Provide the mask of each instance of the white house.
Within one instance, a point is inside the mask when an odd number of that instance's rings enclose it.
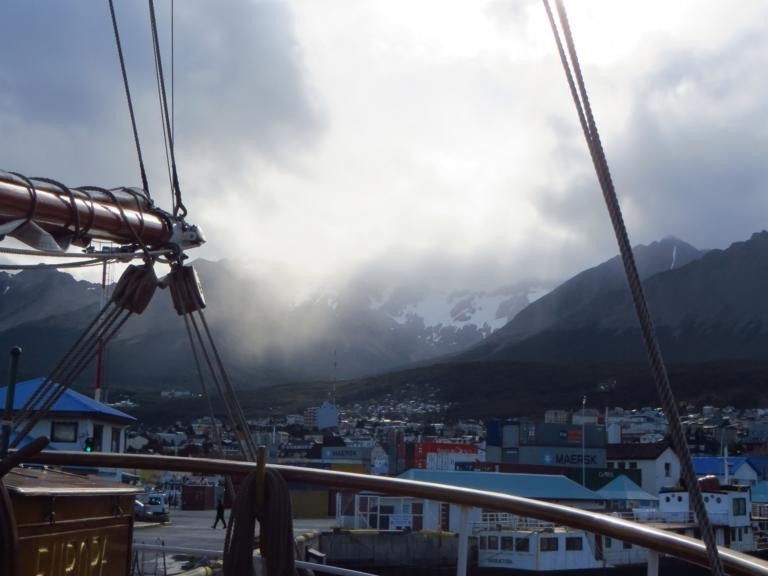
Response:
[[[676,486],[679,482],[681,473],[680,460],[667,442],[651,444],[608,444],[606,450],[607,467],[622,470],[639,470],[641,474],[641,486],[643,490],[653,495],[657,495],[662,488]]]
[[[48,413],[35,425],[21,444],[36,437],[45,436],[50,440],[49,449],[80,451],[85,451],[88,443],[94,451],[123,453],[125,449],[125,429],[134,422],[135,418],[68,388],[53,405]],[[18,412],[44,381],[43,377],[16,383],[13,408],[14,414]],[[5,387],[0,389],[0,406],[4,406],[7,391]]]

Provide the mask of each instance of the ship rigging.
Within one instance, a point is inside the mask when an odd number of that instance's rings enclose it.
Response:
[[[768,574],[768,565],[734,552],[717,549],[680,425],[677,408],[654,332],[617,197],[590,103],[564,4],[556,0],[557,20],[548,0],[543,0],[577,113],[617,239],[656,387],[671,429],[673,446],[683,465],[683,475],[705,543],[634,524],[560,506],[478,491],[389,479],[359,478],[354,475],[266,465],[264,453],[256,447],[204,313],[205,300],[194,270],[184,263],[187,251],[205,243],[201,229],[187,222],[188,212],[183,202],[175,154],[172,112],[166,90],[153,0],[148,1],[153,52],[172,200],[170,212],[157,207],[150,195],[114,6],[109,0],[110,14],[137,154],[142,188],[106,188],[98,186],[71,187],[51,179],[29,177],[16,173],[0,173],[0,233],[26,245],[30,248],[2,248],[0,252],[68,259],[48,266],[74,268],[113,262],[141,262],[128,267],[116,285],[113,295],[24,406],[11,420],[7,409],[1,443],[0,478],[22,462],[61,464],[88,462],[94,465],[249,474],[238,491],[238,516],[226,536],[224,574],[244,574],[252,570],[253,536],[257,517],[262,525],[263,553],[270,575],[294,570],[286,478],[357,488],[421,495],[533,517],[619,538],[661,553],[676,554],[708,567],[713,573]],[[170,289],[176,311],[184,320],[204,390],[203,365],[224,403],[247,463],[101,454],[76,454],[41,452],[48,440],[40,437],[22,448],[20,444],[33,427],[94,360],[99,343],[109,343],[132,315],[144,312],[157,288]],[[19,539],[6,486],[0,483],[0,566],[5,574],[22,574]],[[94,239],[114,242],[119,248],[97,252],[90,247]],[[155,264],[169,265],[170,273],[158,279]]]

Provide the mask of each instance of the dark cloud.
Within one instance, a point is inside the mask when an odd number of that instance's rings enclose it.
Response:
[[[673,233],[701,247],[721,247],[766,227],[768,167],[768,134],[764,127],[764,120],[768,115],[768,85],[762,80],[756,81],[757,71],[768,67],[768,41],[763,34],[746,34],[717,52],[684,52],[671,55],[636,95],[631,118],[624,138],[617,147],[614,162],[617,185],[625,189],[637,211],[637,224],[644,238],[658,238]]]
[[[717,50],[679,50],[665,54],[633,93],[629,118],[622,132],[613,131],[605,149],[633,241],[646,243],[672,234],[703,248],[722,247],[766,227],[768,164],[768,134],[761,121],[768,115],[768,84],[756,78],[757,72],[768,67],[768,43],[764,34],[748,33]],[[557,135],[558,145],[552,157],[561,170],[573,172],[567,184],[541,191],[535,202],[543,217],[579,237],[594,233],[603,234],[608,222],[600,192],[574,113],[574,122],[550,121],[550,129]],[[600,107],[596,111],[599,128]]]
[[[177,108],[180,137],[190,146],[199,145],[206,149],[231,153],[241,150],[275,158],[310,143],[322,125],[318,102],[311,100],[305,84],[301,51],[294,34],[290,12],[286,2],[218,2],[197,1],[178,3],[177,65]]]
[[[0,37],[0,156],[4,168],[60,178],[68,183],[133,184],[138,182],[137,164],[107,3],[77,0],[67,2],[11,0],[2,5],[3,33]],[[175,26],[175,92],[176,140],[182,178],[201,159],[221,164],[224,170],[240,168],[243,154],[274,159],[314,141],[321,128],[321,115],[307,93],[301,54],[294,37],[291,13],[284,2],[207,2],[191,0],[176,3]],[[147,5],[143,2],[116,1],[116,8],[143,147],[154,180],[162,179],[165,173]],[[166,77],[170,91],[170,3],[160,1],[157,6]]]

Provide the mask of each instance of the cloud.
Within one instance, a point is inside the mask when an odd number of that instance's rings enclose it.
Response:
[[[73,185],[88,182],[109,186],[137,182],[137,163],[110,19],[107,5],[80,0],[69,2],[27,2],[13,0],[4,6],[4,20],[10,23],[0,41],[0,123],[4,136],[0,149],[3,165],[21,171],[59,178]],[[183,182],[194,191],[198,164],[216,164],[219,173],[240,169],[255,157],[276,160],[310,144],[323,129],[319,104],[311,101],[303,83],[302,56],[294,36],[289,8],[284,2],[219,2],[188,1],[176,3],[175,19],[174,81],[177,154]],[[130,84],[151,181],[158,188],[165,186],[166,176],[147,5],[140,2],[115,2]],[[171,95],[170,4],[157,2],[159,31],[169,100]]]
[[[203,225],[210,243],[198,253],[205,258],[233,257],[262,267],[283,279],[284,290],[305,293],[313,287],[367,275],[462,284],[485,288],[533,277],[562,278],[616,254],[610,227],[540,2],[347,1],[186,0],[175,4],[175,117],[180,174],[191,221]],[[633,241],[647,243],[671,233],[701,247],[722,247],[763,227],[766,132],[760,120],[766,116],[768,84],[759,72],[766,68],[766,7],[761,3],[650,2],[639,5],[596,0],[569,4],[571,20],[598,123]],[[0,165],[9,169],[54,177],[71,184],[136,184],[138,172],[107,8],[85,0],[66,2],[13,0],[4,6],[4,21],[11,22],[0,39]],[[167,189],[145,4],[123,0],[116,5],[155,198],[167,207]],[[169,4],[157,2],[167,74],[169,70]]]

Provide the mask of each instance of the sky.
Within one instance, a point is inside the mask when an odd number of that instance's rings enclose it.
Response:
[[[175,3],[173,37],[174,128],[179,172],[189,221],[202,227],[209,241],[193,255],[209,259],[232,258],[295,295],[369,276],[395,283],[418,280],[448,288],[490,289],[532,278],[563,279],[614,255],[617,250],[541,2],[519,0],[184,0]],[[582,0],[566,3],[594,111],[633,243],[649,243],[672,234],[701,248],[723,248],[765,227],[768,167],[768,6],[765,2]],[[6,0],[0,8],[4,29],[0,42],[0,168],[35,176],[48,176],[72,185],[139,185],[140,179],[107,4],[90,0]],[[114,0],[154,199],[161,207],[171,207],[145,2]],[[170,0],[156,0],[165,69],[170,90],[171,51]]]

